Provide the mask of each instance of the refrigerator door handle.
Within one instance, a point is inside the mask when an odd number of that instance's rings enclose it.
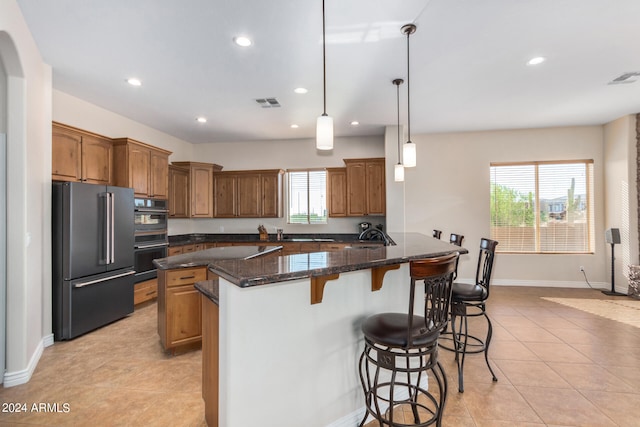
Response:
[[[135,274],[135,270],[131,270],[120,274],[90,281],[78,283],[73,284],[73,288],[79,288],[90,285],[107,281],[114,279],[131,275]]]
[[[100,194],[100,197],[105,197],[104,214],[105,221],[103,225],[104,227],[104,264],[106,265],[110,264],[111,245],[110,232],[111,217],[110,202],[110,193],[106,192]],[[102,263],[102,259],[100,262]]]
[[[110,263],[115,263],[115,206],[115,201],[114,192],[109,193],[111,201],[110,203],[111,215],[111,223],[110,227],[111,235],[110,234],[111,242]]]

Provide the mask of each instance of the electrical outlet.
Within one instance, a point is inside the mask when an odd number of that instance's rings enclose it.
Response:
[[[584,266],[580,266],[579,269],[580,272],[584,272],[585,271]]]

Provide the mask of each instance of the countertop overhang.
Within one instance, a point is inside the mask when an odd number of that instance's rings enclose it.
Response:
[[[209,265],[211,271],[230,282],[240,287],[249,287],[306,278],[325,277],[346,272],[392,266],[406,263],[414,259],[431,258],[457,252],[464,254],[468,253],[467,249],[418,233],[389,233],[397,245],[393,246],[367,247],[363,248],[359,247],[348,248],[339,251],[316,252],[282,256],[260,257],[245,260],[231,259],[212,259]]]

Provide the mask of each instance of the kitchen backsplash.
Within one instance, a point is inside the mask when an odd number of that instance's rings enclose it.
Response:
[[[357,233],[359,229],[358,224],[363,221],[369,221],[375,225],[380,224],[385,225],[385,217],[360,217],[338,218],[330,218],[327,225],[286,224],[286,218],[249,218],[227,219],[168,219],[168,235],[174,235],[200,233],[258,233],[257,227],[261,224],[265,226],[269,234],[276,234],[277,228],[282,228],[285,233],[301,233],[305,234],[316,233]]]

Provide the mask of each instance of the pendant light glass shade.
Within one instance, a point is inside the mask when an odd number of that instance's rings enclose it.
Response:
[[[325,31],[325,4],[324,0],[322,2],[322,17],[323,23],[322,27],[323,65],[323,114],[317,119],[316,138],[316,148],[319,150],[333,150],[333,138],[334,134],[333,129],[333,119],[327,115],[326,110],[326,54]]]
[[[394,179],[396,182],[400,182],[404,181],[404,166],[400,163],[399,163],[395,165],[394,172]]]
[[[416,167],[416,144],[412,143],[411,141],[407,141],[403,146],[403,161],[404,167]]]
[[[316,139],[316,148],[319,150],[333,150],[333,135],[334,137],[333,128],[333,120],[329,115],[324,114],[317,118]]]

